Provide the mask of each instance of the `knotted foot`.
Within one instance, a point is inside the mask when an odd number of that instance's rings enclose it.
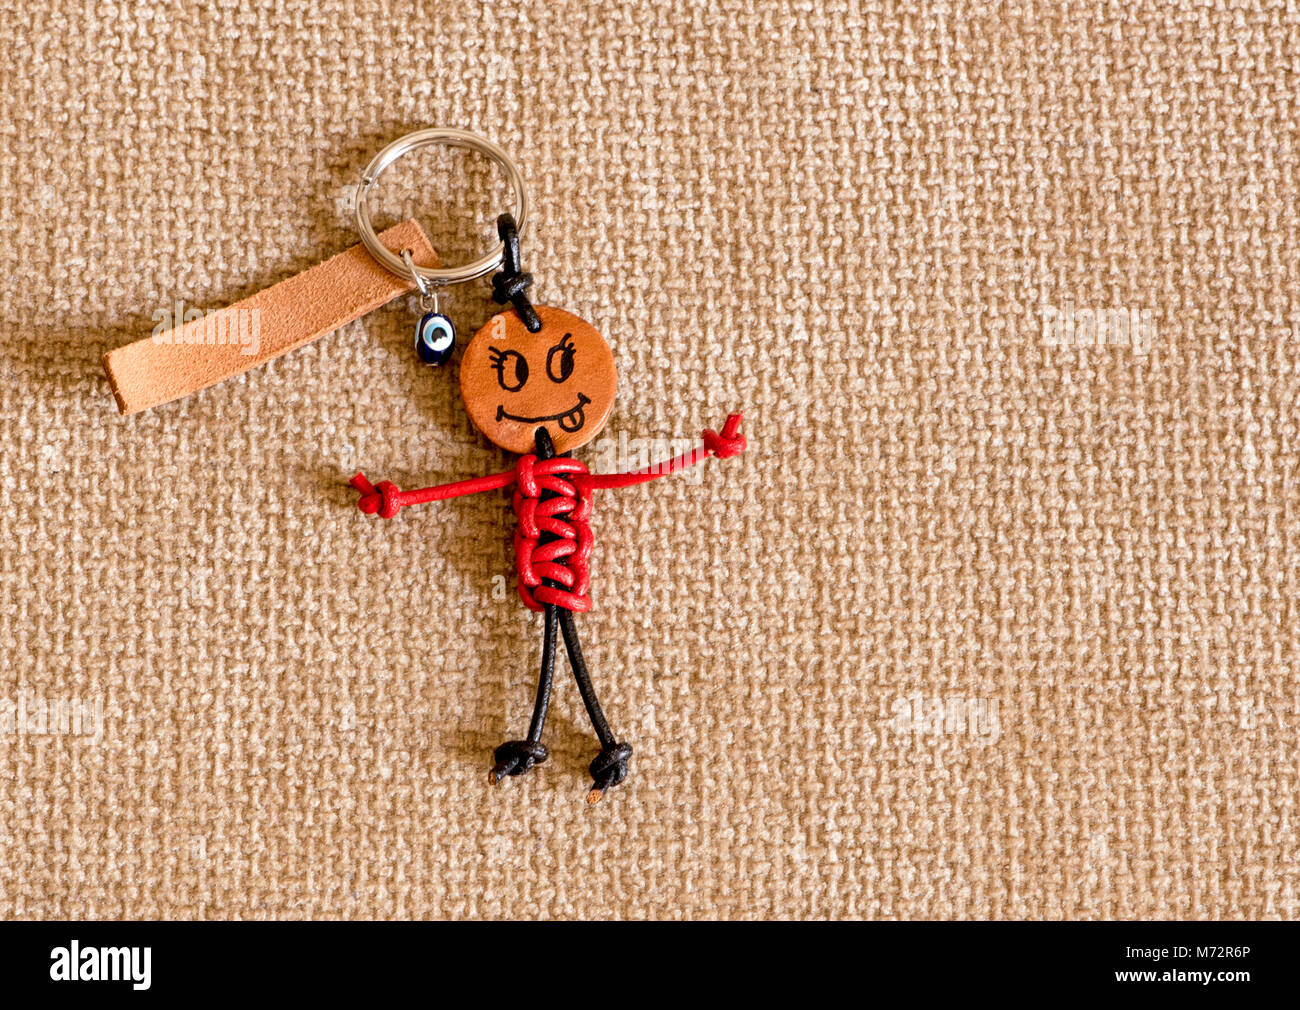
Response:
[[[508,741],[495,749],[494,754],[495,765],[488,775],[489,784],[495,785],[505,777],[522,775],[535,765],[546,761],[550,753],[545,745],[539,742],[523,740]]]
[[[587,802],[593,804],[600,801],[605,791],[622,783],[627,777],[629,770],[628,763],[633,752],[631,745],[624,743],[616,743],[606,748],[591,762],[589,769],[593,779],[593,786],[587,797]]]

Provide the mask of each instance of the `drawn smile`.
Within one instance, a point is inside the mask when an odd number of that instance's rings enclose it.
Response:
[[[526,417],[512,414],[506,411],[503,405],[498,406],[496,417],[498,422],[504,419],[530,424],[535,424],[551,421],[558,422],[560,428],[567,433],[574,433],[581,429],[585,422],[584,407],[592,402],[585,394],[579,393],[577,405],[568,411],[540,417]]]

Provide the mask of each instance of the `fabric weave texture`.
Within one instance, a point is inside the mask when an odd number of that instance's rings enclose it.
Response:
[[[278,0],[247,3],[35,2],[0,22],[0,510],[0,913],[7,917],[568,917],[1291,918],[1300,910],[1298,347],[1300,12],[1279,3],[538,2],[487,5]],[[749,452],[639,487],[602,493],[594,518],[593,611],[579,618],[587,658],[615,732],[635,746],[631,778],[593,808],[583,802],[596,745],[562,659],[542,767],[490,790],[491,750],[527,726],[542,627],[514,596],[508,493],[414,507],[387,524],[359,515],[347,479],[358,470],[411,488],[511,467],[466,421],[454,371],[423,368],[411,348],[416,306],[403,299],[271,365],[177,403],[121,419],[98,364],[103,351],[149,333],[159,312],[226,305],[351,245],[350,190],[373,153],[405,132],[431,125],[464,126],[500,142],[522,165],[532,203],[522,246],[535,300],[588,318],[614,347],[621,388],[607,431],[580,456],[596,472],[671,456],[742,408]],[[378,226],[418,215],[447,263],[482,255],[506,202],[503,182],[481,158],[442,150],[394,165],[373,207]],[[496,309],[486,282],[452,290],[443,305],[464,336]]]

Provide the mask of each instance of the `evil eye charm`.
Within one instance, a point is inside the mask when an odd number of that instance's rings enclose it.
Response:
[[[450,359],[455,343],[455,330],[450,318],[438,312],[428,312],[420,320],[417,327],[415,343],[417,354],[423,362],[433,365],[443,365]]]

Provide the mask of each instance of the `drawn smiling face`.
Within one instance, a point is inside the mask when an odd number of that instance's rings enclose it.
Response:
[[[531,334],[513,309],[497,314],[474,335],[463,356],[460,374],[462,395],[472,423],[494,444],[521,455],[535,450],[535,430],[545,425],[558,452],[567,452],[589,442],[603,427],[613,406],[617,380],[612,351],[594,327],[569,312],[544,306],[534,306],[543,328]]]

